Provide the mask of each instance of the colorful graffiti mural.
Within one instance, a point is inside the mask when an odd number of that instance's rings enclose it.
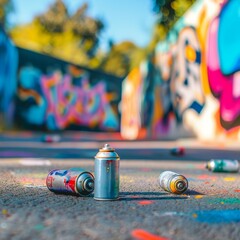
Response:
[[[121,106],[122,115],[121,122],[121,126],[125,126],[121,128],[121,133],[124,138],[130,139],[134,139],[138,137],[140,126],[141,128],[140,115],[140,97],[142,92],[141,88],[142,84],[142,80],[140,70],[136,68],[128,75],[127,80],[124,81],[123,86],[123,91],[124,93],[122,97]],[[134,91],[137,94],[133,94]]]
[[[14,98],[16,90],[17,85],[16,82],[16,77],[18,58],[17,51],[16,49],[4,31],[0,25],[0,82],[0,114],[2,114],[5,126],[7,126],[11,127],[13,117],[14,107]]]
[[[72,65],[50,57],[27,51],[28,50],[19,49],[20,58],[19,75],[18,100],[16,113],[20,123],[33,127],[42,128],[49,130],[78,129],[115,131],[119,130],[120,117],[118,107],[121,95],[121,79],[103,73]]]
[[[240,11],[240,2],[236,0],[227,1],[217,0],[199,0],[192,7],[175,25],[168,35],[167,39],[157,45],[154,60],[150,60],[153,66],[147,69],[147,74],[134,75],[141,80],[142,92],[133,90],[127,93],[132,98],[144,101],[144,96],[149,95],[143,86],[148,82],[152,81],[155,86],[151,88],[154,108],[150,110],[142,104],[138,113],[144,112],[144,116],[151,120],[146,123],[142,116],[139,120],[138,128],[133,135],[125,137],[124,132],[131,123],[126,121],[127,115],[131,115],[133,107],[122,106],[123,111],[122,116],[121,132],[123,137],[132,139],[138,138],[142,129],[147,129],[145,137],[151,137],[161,138],[163,137],[196,136],[201,139],[223,139],[228,138],[240,140],[240,60],[239,34],[236,30],[236,25],[240,20],[238,12]],[[124,85],[130,85],[134,77],[129,78],[138,70],[134,70],[123,82]],[[124,100],[126,92],[123,87],[122,97]],[[145,76],[150,76],[150,71],[152,80]],[[136,103],[137,107],[134,109],[138,109],[139,103]]]
[[[148,137],[153,138],[174,138],[188,136],[195,136],[201,139],[223,139],[228,138],[240,141],[240,48],[238,42],[240,36],[236,28],[239,19],[240,3],[236,0],[198,0],[191,8],[175,25],[168,35],[166,40],[158,44],[153,54],[137,68],[133,69],[122,83],[122,79],[65,62],[54,58],[18,48],[16,49],[2,29],[0,29],[0,54],[2,63],[0,67],[0,116],[4,116],[5,123],[10,124],[13,118],[19,127],[52,130],[74,129],[89,130],[118,131],[121,127],[121,134],[123,138],[132,139]],[[119,105],[121,109],[121,117],[119,111]]]
[[[222,124],[226,129],[231,129],[235,126],[238,126],[240,123],[239,119],[240,115],[240,77],[239,73],[240,67],[240,63],[238,59],[240,56],[238,52],[240,49],[238,45],[236,45],[236,39],[240,39],[236,32],[236,35],[231,36],[232,32],[232,18],[237,19],[236,21],[240,21],[237,11],[240,9],[239,2],[231,1],[226,4],[220,14],[215,18],[213,20],[210,25],[208,39],[209,50],[207,54],[207,67],[210,87],[214,95],[219,99],[220,107],[220,116]],[[228,29],[226,29],[227,25],[229,25]],[[229,54],[225,54],[227,50]]]

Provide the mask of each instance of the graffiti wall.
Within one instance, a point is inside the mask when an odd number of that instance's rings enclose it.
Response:
[[[76,66],[54,58],[29,51],[24,49],[18,48],[19,55],[18,84],[16,108],[16,117],[18,125],[22,128],[26,128],[54,130],[61,130],[66,129],[118,131],[120,126],[120,117],[118,109],[118,105],[121,97],[121,89],[122,79],[107,75],[101,72],[95,71],[89,69]]]
[[[1,115],[0,128],[1,128],[3,124],[3,122],[5,122],[7,126],[11,127],[14,111],[14,98],[16,90],[17,85],[16,81],[16,77],[18,58],[17,51],[5,32],[4,31],[0,25],[0,117]]]
[[[176,24],[169,33],[166,40],[158,44],[154,55],[145,61],[139,68],[132,71],[123,82],[121,134],[124,138],[133,139],[141,137],[144,132],[144,137],[159,138],[174,138],[188,136],[196,136],[201,139],[229,139],[240,140],[240,47],[239,43],[240,35],[238,28],[240,21],[240,2],[236,0],[225,1],[221,0],[198,0],[191,8]],[[137,88],[132,86],[138,82]],[[129,131],[134,125],[134,131]]]

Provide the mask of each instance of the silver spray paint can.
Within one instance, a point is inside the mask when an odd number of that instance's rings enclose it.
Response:
[[[58,169],[50,171],[46,179],[46,184],[49,190],[55,193],[71,194],[75,195],[86,196],[92,193],[94,189],[94,179],[93,175],[89,172],[81,168],[71,168],[67,170],[62,170]]]
[[[184,176],[174,172],[170,171],[165,171],[160,174],[159,179],[160,187],[162,188],[166,191],[177,194],[180,194],[186,191],[188,187],[188,182],[186,178]]]
[[[239,170],[239,164],[238,160],[224,159],[212,159],[206,164],[206,168],[210,171],[215,172],[238,172]]]
[[[95,157],[94,175],[95,175],[94,197],[95,200],[117,200],[119,197],[119,171],[120,159],[119,155],[114,151],[116,150],[112,148],[108,145],[110,144],[105,144],[103,148],[99,150]]]

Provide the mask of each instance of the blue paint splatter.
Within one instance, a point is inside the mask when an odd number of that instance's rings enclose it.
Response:
[[[240,210],[209,210],[205,211],[198,211],[193,213],[197,215],[195,219],[200,222],[203,222],[211,224],[218,223],[225,223],[236,222],[240,222]]]

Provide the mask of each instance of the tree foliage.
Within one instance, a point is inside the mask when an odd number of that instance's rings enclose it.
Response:
[[[167,29],[165,30],[169,30],[173,25],[185,12],[195,1],[196,0],[153,0],[154,4],[154,8],[153,9],[159,16],[158,24],[162,24]]]
[[[19,25],[12,29],[10,33],[14,41],[18,46],[30,49],[47,54],[52,55],[77,64],[84,65],[91,68],[97,68],[111,74],[123,77],[127,75],[131,68],[138,65],[143,60],[146,55],[146,50],[140,48],[131,42],[127,41],[118,44],[110,43],[107,52],[103,52],[98,48],[102,33],[104,29],[104,23],[99,19],[92,18],[87,15],[88,5],[85,3],[76,10],[76,12],[70,15],[66,6],[62,0],[55,0],[54,4],[42,14],[35,17],[31,23],[23,25]]]
[[[74,14],[70,15],[67,8],[62,0],[56,0],[54,4],[44,13],[35,17],[31,23],[23,25],[19,25],[12,29],[10,33],[14,41],[18,46],[30,49],[47,54],[55,56],[74,63],[87,66],[93,68],[97,68],[111,74],[119,76],[126,76],[132,67],[138,65],[145,55],[145,51],[134,44],[130,42],[123,42],[116,45],[112,42],[108,51],[104,53],[98,48],[101,34],[104,29],[104,23],[99,19],[95,19],[87,15],[88,6],[85,2]]]
[[[70,15],[67,8],[62,0],[56,0],[52,6],[44,13],[35,17],[31,23],[23,25],[19,25],[13,28],[10,33],[14,41],[18,46],[23,47],[44,53],[58,57],[68,61],[94,68],[98,67],[101,61],[102,55],[97,53],[100,35],[105,26],[100,19],[95,19],[87,16],[87,11],[88,5],[84,4],[72,15]]]
[[[157,42],[163,40],[166,36],[168,32],[173,26],[175,23],[186,11],[195,1],[196,0],[153,0],[153,6],[154,4],[153,10],[158,16],[158,20],[155,25],[153,34],[151,42],[149,44],[149,49],[152,50],[155,46]]]
[[[116,44],[110,42],[108,51],[104,53],[98,48],[105,25],[102,20],[91,17],[87,14],[89,4],[85,3],[77,9],[75,13],[70,14],[67,7],[62,0],[55,0],[55,2],[42,14],[34,18],[32,22],[24,25],[18,25],[11,29],[10,33],[14,41],[18,46],[55,56],[74,63],[87,66],[93,68],[97,68],[109,73],[119,76],[125,76],[132,68],[136,66],[147,56],[153,52],[158,42],[164,39],[167,33],[176,22],[192,4],[196,0],[153,0],[154,11],[159,16],[158,20],[154,26],[151,40],[146,48],[140,48],[133,43],[128,41]],[[5,23],[12,6],[12,0],[0,0],[0,22]]]
[[[36,17],[36,18],[41,24],[46,31],[50,33],[62,33],[64,30],[65,25],[67,22],[69,18],[68,10],[67,9],[63,2],[59,0],[57,0],[47,11],[47,12],[41,15]]]
[[[119,76],[126,76],[134,66],[138,66],[141,61],[142,60],[143,60],[146,54],[145,50],[140,48],[133,43],[129,41],[125,41],[115,45],[111,42],[111,48],[109,52],[104,58],[102,62],[100,67],[106,72]]]

